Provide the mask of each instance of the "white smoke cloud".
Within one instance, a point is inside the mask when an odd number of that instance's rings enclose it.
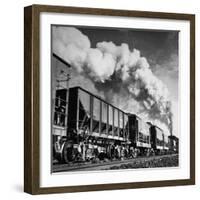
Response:
[[[112,42],[100,42],[96,44],[96,48],[91,48],[91,43],[88,37],[75,28],[69,27],[63,27],[53,27],[52,33],[53,35],[53,52],[71,64],[82,77],[83,83],[88,83],[88,81],[83,81],[83,79],[88,79],[90,84],[87,88],[93,87],[93,90],[96,90],[102,93],[105,98],[120,108],[130,112],[147,116],[148,120],[158,119],[162,125],[163,124],[170,126],[169,120],[171,109],[168,89],[153,73],[149,64],[146,58],[140,56],[140,51],[136,49],[130,50],[128,44],[122,43],[119,47]]]
[[[111,55],[107,53],[103,53],[98,49],[90,49],[88,52],[86,63],[87,66],[90,71],[90,74],[93,78],[94,76],[96,80],[99,80],[103,82],[109,78],[114,72],[115,66],[115,61]]]
[[[91,44],[89,39],[86,35],[82,34],[82,32],[77,29],[73,27],[55,26],[53,26],[52,31],[53,43],[54,45],[54,41],[59,40],[62,44],[62,45],[66,46],[70,44],[73,44],[79,48],[83,50],[86,50],[90,48]]]
[[[102,43],[97,43],[97,48],[103,52],[112,55],[115,60],[116,67],[116,71],[118,70],[123,66],[127,64],[128,64],[129,59],[129,55],[130,53],[128,45],[124,43],[120,46],[116,46],[113,42],[100,42]]]

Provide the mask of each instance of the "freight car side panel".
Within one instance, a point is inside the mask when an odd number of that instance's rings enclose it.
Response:
[[[151,145],[154,150],[162,150],[163,148],[164,143],[163,140],[163,131],[159,128],[155,126],[151,126],[150,130],[151,134]]]
[[[157,127],[155,127],[156,129],[156,145],[157,147],[155,148],[162,150],[164,146],[164,142],[163,131]]]
[[[150,132],[151,138],[150,136],[151,140],[151,149],[152,147],[155,151],[156,147],[156,131],[154,126],[151,126],[150,128]]]
[[[124,114],[124,138],[128,140],[130,138],[129,125],[129,119],[128,114]]]
[[[141,118],[137,117],[136,118],[138,122],[138,131],[137,142],[137,146],[146,148],[150,148],[151,147],[150,142],[150,135],[149,126],[145,121],[144,122]]]
[[[169,140],[168,136],[164,134],[164,150],[169,150]]]
[[[105,136],[109,135],[108,134],[108,104],[107,104],[104,102],[102,102],[101,107],[101,115],[102,113],[101,117],[102,115],[101,122],[101,134]]]
[[[71,130],[77,130],[77,126],[76,122],[77,122],[78,104],[78,90],[75,88],[70,88],[69,92],[69,96],[68,113],[68,128],[69,132]]]
[[[130,116],[129,114],[129,138],[132,143],[135,147],[148,148],[152,147],[151,146],[150,141],[150,136],[149,125],[145,122],[143,122],[140,118],[135,115],[131,114]]]
[[[91,117],[92,113],[91,102],[91,96],[87,93],[79,89],[78,92],[78,109],[79,107],[78,116],[78,128],[79,130],[83,130],[89,133],[91,130]]]
[[[90,93],[81,88],[77,87],[78,93],[78,97],[79,101],[78,106],[78,114],[79,118],[78,127],[79,130],[85,130],[84,126],[85,127],[89,127],[87,132],[92,136],[104,138],[107,138],[116,140],[125,141],[128,136],[129,131],[128,130],[128,115],[119,109],[106,102],[102,99],[101,98]]]
[[[92,127],[92,132],[97,134],[97,135],[101,134],[101,103],[99,99],[95,97],[93,97],[93,116],[92,114],[93,118]]]
[[[133,145],[135,148],[136,146],[136,138],[138,134],[138,121],[136,120],[136,116],[134,115],[129,115],[128,118],[129,124],[128,122],[129,126],[129,139]]]

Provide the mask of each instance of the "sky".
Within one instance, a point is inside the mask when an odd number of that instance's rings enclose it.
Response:
[[[148,102],[155,101],[158,106],[160,101],[157,102],[157,96],[151,99],[152,96],[151,91],[152,87],[147,87],[150,81],[145,82],[145,76],[143,77],[140,73],[141,79],[139,85],[136,80],[136,76],[130,78],[124,81],[124,78],[119,77],[116,65],[119,64],[121,69],[125,69],[124,59],[133,51],[134,56],[134,60],[137,54],[136,49],[140,52],[139,59],[143,61],[141,65],[147,66],[148,70],[146,78],[153,73],[151,81],[158,82],[159,79],[169,91],[169,98],[172,104],[173,126],[173,134],[178,135],[177,123],[178,121],[178,43],[178,32],[172,31],[166,31],[144,30],[111,28],[97,27],[82,27],[76,26],[74,30],[65,30],[61,28],[58,33],[53,31],[53,50],[68,62],[75,65],[77,70],[85,78],[81,81],[89,80],[86,84],[94,81],[94,86],[98,91],[103,92],[104,99],[120,105],[124,108],[126,106],[121,103],[120,98],[116,98],[119,102],[114,101],[108,97],[114,95],[118,92],[124,92],[125,85],[131,89],[134,85],[134,91],[132,97],[133,106],[136,107],[140,100],[144,103],[143,107],[145,107],[150,114],[151,110],[154,115],[149,114],[148,116],[154,116],[158,118],[157,111],[161,107],[157,106],[155,110],[153,106],[148,110],[149,106],[144,106]],[[109,71],[108,68],[113,65],[113,59],[110,59],[110,54],[114,59],[115,69]],[[71,43],[74,43],[73,51],[69,51],[69,47],[71,47]],[[60,50],[67,48],[67,56]],[[135,95],[137,91],[135,88],[140,89],[140,95]],[[114,92],[109,93],[108,91],[112,86]],[[128,47],[128,55],[126,48],[121,44],[126,44]],[[84,69],[86,73],[82,73],[82,69]],[[138,113],[142,113],[141,109],[139,109]],[[74,52],[75,55],[68,56]],[[104,60],[108,61],[106,66]],[[118,50],[113,53],[113,49]],[[146,68],[144,68],[144,73],[146,72]],[[84,65],[88,65],[85,69]],[[60,41],[65,44],[60,44]],[[135,69],[140,69],[140,66]],[[101,54],[99,55],[99,49]],[[103,70],[106,73],[102,73]]]

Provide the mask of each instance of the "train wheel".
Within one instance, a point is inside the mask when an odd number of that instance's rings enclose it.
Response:
[[[152,156],[155,156],[156,154],[154,150],[152,149],[150,152],[151,157]]]
[[[146,152],[146,156],[149,157],[150,155],[150,151],[148,149]]]
[[[134,150],[133,154],[133,158],[137,158],[138,157],[138,153],[137,150]]]
[[[72,144],[66,143],[65,143],[62,154],[62,159],[64,163],[71,162],[75,160],[76,156],[75,149],[74,149]]]

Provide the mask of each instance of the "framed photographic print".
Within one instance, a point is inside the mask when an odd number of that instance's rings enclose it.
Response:
[[[33,194],[92,191],[103,190],[186,185],[195,184],[195,16],[191,14],[185,14],[87,8],[40,5],[32,5],[24,9],[24,72],[25,78],[24,89],[25,93],[24,110],[24,191]]]

